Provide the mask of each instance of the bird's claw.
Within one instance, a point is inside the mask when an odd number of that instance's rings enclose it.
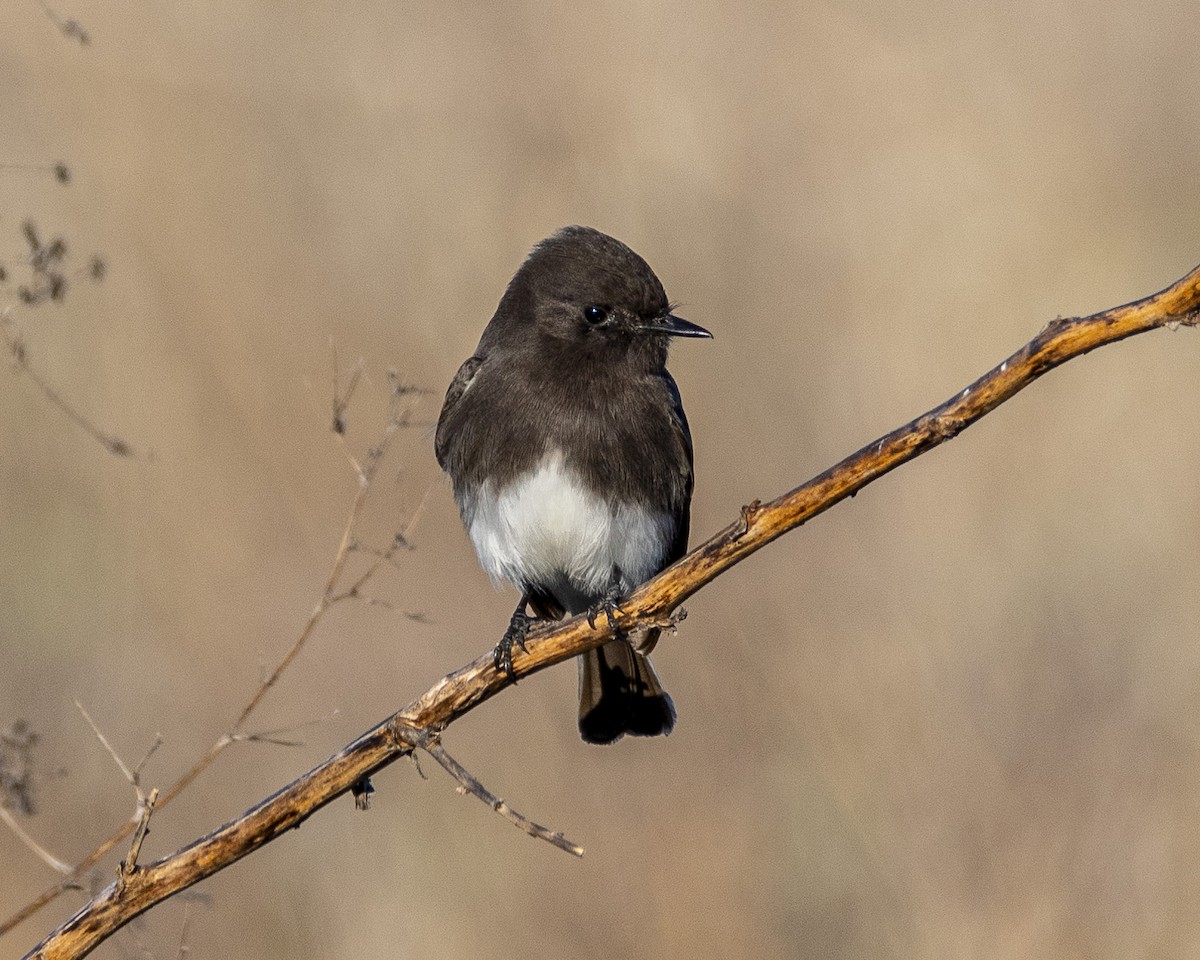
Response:
[[[615,590],[608,594],[589,609],[586,616],[590,628],[595,628],[597,618],[602,614],[606,617],[610,628],[616,638],[624,636],[624,632],[619,626],[616,619],[619,614],[623,617],[624,613],[616,602],[619,595]]]
[[[503,671],[510,681],[516,682],[516,678],[512,663],[512,649],[514,645],[519,646],[523,653],[528,653],[525,641],[527,633],[535,619],[526,614],[518,612],[514,614],[505,633],[494,649],[493,654],[493,660],[495,668]]]

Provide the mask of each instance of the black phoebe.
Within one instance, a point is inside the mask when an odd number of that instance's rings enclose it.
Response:
[[[496,665],[512,674],[511,651],[536,619],[560,619],[567,614],[613,612],[615,601],[686,553],[693,478],[692,441],[676,385],[665,367],[670,336],[710,337],[709,331],[673,315],[662,285],[645,261],[621,242],[589,227],[568,226],[538,244],[511,280],[472,357],[463,364],[448,390],[436,431],[436,458],[450,477],[461,516],[481,562],[493,579],[510,581],[522,591],[521,600],[495,653]],[[650,736],[670,733],[677,714],[648,657],[660,633],[653,628],[639,636],[618,638],[580,657],[579,730],[585,742],[610,743],[627,734]]]

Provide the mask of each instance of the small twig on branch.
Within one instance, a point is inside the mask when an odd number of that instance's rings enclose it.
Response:
[[[475,778],[449,755],[438,740],[429,743],[424,749],[460,784],[460,790],[470,793],[531,837],[542,839],[579,858],[584,855],[584,848],[567,839],[561,832],[551,830],[525,817],[490,792]]]
[[[476,778],[449,755],[442,744],[439,736],[430,736],[426,731],[417,729],[405,730],[398,724],[393,728],[399,736],[407,737],[410,745],[421,748],[431,756],[459,783],[459,790],[472,795],[531,837],[544,840],[556,847],[578,857],[584,856],[584,848],[565,838],[561,832],[554,831],[531,820],[514,810],[503,800],[493,794]]]
[[[146,763],[163,743],[162,734],[156,734],[155,740],[142,759],[133,769],[129,768],[81,703],[76,699],[75,705],[125,777],[135,790],[137,805],[132,821],[136,826],[130,849],[118,870],[119,882],[124,883],[125,879],[135,871],[142,844],[149,829],[149,822],[159,797],[159,788],[153,788],[147,796],[141,785],[140,776]],[[73,870],[68,866],[64,872],[69,873]]]
[[[621,629],[660,620],[709,582],[756,551],[904,463],[950,439],[1053,368],[1101,346],[1159,327],[1200,324],[1200,271],[1200,267],[1159,294],[1085,318],[1056,320],[1009,358],[938,407],[859,450],[815,478],[768,503],[750,504],[737,519],[619,603]],[[26,956],[48,960],[81,957],[145,910],[239,860],[293,828],[397,759],[412,753],[412,730],[437,738],[449,724],[507,687],[514,681],[495,666],[491,651],[438,681],[426,693],[310,771],[237,818],[177,852],[138,870],[121,889],[111,884]],[[582,616],[559,625],[538,629],[527,638],[527,651],[513,660],[513,671],[518,679],[596,647],[612,638],[612,627],[603,617],[592,628]]]
[[[149,831],[149,823],[159,796],[159,790],[155,787],[140,805],[140,814],[138,818],[138,824],[129,850],[119,870],[120,875],[123,879],[133,874],[137,868],[137,861],[145,838]]]

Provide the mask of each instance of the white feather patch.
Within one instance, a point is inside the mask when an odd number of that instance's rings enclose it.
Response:
[[[552,593],[569,610],[577,612],[608,592],[614,567],[620,570],[622,592],[657,573],[674,534],[674,520],[669,514],[652,512],[632,503],[610,503],[589,492],[565,462],[561,449],[548,452],[536,469],[499,490],[487,482],[463,503],[467,528],[483,567],[494,580],[507,580],[517,585],[535,585]]]

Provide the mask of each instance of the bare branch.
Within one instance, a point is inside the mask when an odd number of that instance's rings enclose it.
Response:
[[[471,794],[530,836],[547,841],[556,847],[581,858],[585,851],[582,847],[565,838],[561,832],[553,831],[523,816],[493,794],[477,779],[448,754],[438,736],[430,736],[423,730],[402,731],[398,724],[395,728],[398,735],[408,736],[410,744],[426,751],[460,784],[459,791]]]
[[[1058,319],[1010,357],[943,404],[854,453],[815,478],[768,503],[750,503],[737,519],[624,600],[616,614],[617,626],[626,632],[639,624],[660,621],[687,598],[743,559],[904,463],[950,439],[1053,368],[1093,349],[1158,327],[1200,324],[1200,272],[1200,267],[1157,295],[1082,319]],[[423,695],[307,773],[234,820],[175,853],[136,871],[119,887],[112,883],[26,956],[48,960],[84,956],[128,922],[157,903],[218,872],[296,826],[343,794],[359,788],[376,772],[413,751],[412,731],[434,739],[451,723],[514,682],[496,667],[490,650],[476,660],[441,679]],[[533,632],[527,640],[528,651],[513,660],[517,679],[603,644],[612,637],[612,625],[600,619],[594,628],[581,617]]]

